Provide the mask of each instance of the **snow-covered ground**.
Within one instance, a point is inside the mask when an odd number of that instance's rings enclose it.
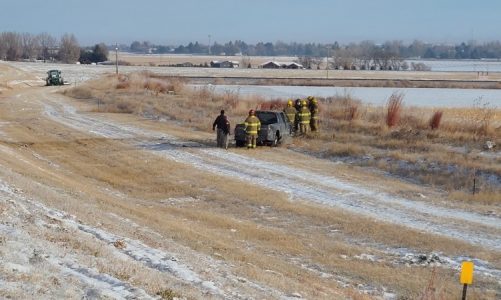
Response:
[[[414,62],[415,63],[423,63],[431,68],[432,71],[439,72],[501,72],[501,60],[429,60],[423,59],[421,60],[406,60],[409,65]]]
[[[26,197],[21,191],[0,180],[0,211],[2,218],[0,224],[0,250],[3,254],[0,258],[3,267],[0,279],[5,293],[16,294],[22,298],[43,295],[43,284],[50,285],[52,295],[63,297],[107,297],[121,299],[147,299],[155,296],[120,279],[93,267],[92,259],[81,253],[66,253],[45,238],[55,232],[67,232],[74,236],[82,236],[104,246],[113,258],[126,265],[128,261],[170,276],[181,282],[197,287],[201,292],[216,298],[245,298],[242,290],[232,285],[228,286],[228,281],[236,284],[245,282],[247,286],[278,298],[287,299],[287,295],[273,289],[233,275],[225,264],[205,256],[198,258],[205,261],[205,269],[202,273],[198,265],[192,265],[197,254],[191,253],[189,258],[180,254],[148,246],[144,242],[83,223],[65,212],[50,208],[35,199]],[[487,216],[393,196],[351,183],[331,176],[272,163],[258,159],[251,159],[235,153],[209,148],[197,143],[183,141],[171,135],[104,119],[98,116],[80,113],[53,94],[49,93],[38,98],[50,118],[69,127],[110,139],[126,139],[138,147],[164,158],[192,166],[203,171],[249,182],[288,194],[290,201],[303,200],[316,202],[341,208],[354,213],[436,234],[467,241],[475,245],[499,251],[501,247],[500,231],[501,227],[500,217]],[[466,257],[449,257],[440,253],[424,254],[408,249],[383,248],[379,249],[385,258],[370,254],[363,254],[344,258],[350,260],[385,261],[390,264],[425,265],[434,265],[449,269],[458,269],[460,262]],[[476,260],[477,271],[489,278],[500,279],[501,272],[486,261]],[[34,279],[20,283],[18,278],[24,274],[43,277],[56,282],[56,292],[52,283]],[[332,277],[343,286],[350,286],[349,279],[326,273],[322,277]],[[116,215],[112,216],[134,227],[140,226]],[[371,286],[359,286],[360,290],[373,290]],[[297,263],[309,271],[309,266],[303,262]],[[299,189],[297,182],[302,183]]]
[[[292,200],[297,199],[307,200],[342,208],[355,213],[398,224],[404,224],[409,227],[467,241],[473,244],[479,244],[492,249],[501,250],[501,218],[481,215],[474,213],[440,207],[429,203],[423,203],[395,197],[359,186],[339,179],[264,161],[252,159],[241,155],[201,146],[180,149],[179,145],[193,146],[192,142],[186,143],[164,133],[148,131],[125,124],[118,124],[89,115],[79,114],[70,106],[55,103],[47,98],[45,109],[47,114],[55,120],[68,126],[107,138],[128,139],[135,139],[136,144],[160,156],[193,166],[207,172],[239,179],[272,189],[287,193]],[[297,181],[302,182],[301,186],[295,185]],[[468,227],[463,226],[465,222],[470,223]],[[477,234],[479,229],[483,234]]]
[[[82,223],[77,218],[62,211],[50,208],[35,199],[25,196],[24,192],[0,180],[0,296],[13,295],[20,299],[37,299],[50,295],[56,298],[68,298],[98,299],[102,298],[121,299],[148,299],[157,297],[120,279],[101,271],[94,266],[102,264],[113,264],[123,266],[137,266],[167,275],[172,279],[200,290],[207,298],[224,299],[246,299],[250,296],[262,293],[278,299],[288,299],[288,296],[268,287],[255,283],[248,279],[233,275],[226,264],[206,256],[201,256],[186,248],[181,252],[174,253],[152,247],[134,239],[117,235],[102,229]],[[73,239],[86,244],[85,248],[91,248],[91,244],[96,244],[100,252],[107,252],[104,262],[95,256],[76,251],[67,246],[58,246],[57,239],[68,242]],[[144,230],[132,221],[114,215],[113,217],[125,224]]]
[[[141,274],[161,277],[179,287],[189,287],[197,291],[199,298],[234,299],[268,298],[289,299],[301,297],[299,292],[278,290],[262,283],[235,275],[233,265],[181,245],[148,228],[113,213],[106,214],[124,227],[147,233],[162,243],[152,246],[140,239],[98,224],[86,223],[60,209],[54,209],[36,196],[29,196],[13,184],[17,175],[4,168],[0,172],[0,298],[4,295],[15,295],[19,298],[44,298],[48,293],[56,298],[85,298],[149,299],[157,297],[151,289],[134,284],[137,278],[120,277],[121,272],[111,272],[113,265],[129,266]],[[44,114],[36,118],[46,118],[80,132],[108,139],[117,139],[158,158],[177,162],[211,175],[223,177],[286,194],[290,202],[305,201],[335,207],[354,214],[367,216],[375,220],[415,229],[421,232],[464,241],[487,251],[501,252],[501,217],[497,215],[486,215],[457,208],[446,207],[425,200],[421,201],[391,194],[369,183],[363,185],[324,171],[290,166],[260,158],[254,158],[235,152],[211,148],[198,143],[186,141],[174,135],[121,122],[96,114],[81,113],[67,103],[67,99],[48,88],[26,96],[21,93],[12,97],[42,108]],[[451,257],[441,253],[424,253],[411,249],[390,248],[383,245],[366,245],[372,249],[377,249],[382,254],[368,254],[344,255],[343,259],[413,266],[436,265],[449,270],[456,270],[463,259],[473,259],[481,275],[495,280],[501,285],[501,271],[490,262],[469,257]],[[308,264],[303,259],[291,257],[291,262],[309,272],[318,273],[318,277],[332,279],[343,287],[354,287],[361,291],[375,291],[381,298],[394,299],[395,295],[381,286],[354,285],[351,279]],[[18,159],[20,163],[31,164],[10,147],[0,144],[0,153]],[[2,122],[0,126],[0,135],[4,141],[10,142],[12,138],[6,132],[10,122]],[[49,158],[33,152],[34,157],[56,169],[61,168]],[[165,199],[160,202],[176,203],[198,201],[191,197]],[[76,251],[66,246],[71,242],[85,244],[90,251]],[[110,196],[126,199],[118,190],[105,190]],[[107,255],[91,255],[94,248]],[[34,182],[41,191],[50,187]],[[334,162],[324,162],[334,168]],[[363,246],[366,241],[355,241]]]
[[[147,299],[151,298],[144,290],[132,287],[131,285],[109,275],[100,273],[93,267],[81,265],[80,261],[86,261],[80,255],[68,252],[48,241],[45,237],[50,235],[52,231],[65,232],[73,231],[80,226],[72,217],[48,208],[24,197],[22,191],[12,187],[5,182],[0,181],[0,296],[13,295],[20,299],[35,299],[40,297],[48,291],[56,298],[79,298],[83,296],[90,298],[110,297],[116,299]],[[114,247],[108,246],[113,251]]]

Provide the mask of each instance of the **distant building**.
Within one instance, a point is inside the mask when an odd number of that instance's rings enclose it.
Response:
[[[238,61],[212,61],[211,60],[210,65],[212,68],[238,68],[240,64],[239,63]]]
[[[260,65],[260,68],[273,69],[278,69],[282,66],[281,65],[275,62],[271,61],[264,63]]]
[[[304,67],[302,65],[295,62],[280,62],[271,61],[264,63],[259,66],[260,68],[273,69],[304,69]]]

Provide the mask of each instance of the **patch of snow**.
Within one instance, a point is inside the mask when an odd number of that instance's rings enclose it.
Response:
[[[332,176],[327,176],[260,160],[218,149],[207,149],[195,143],[180,141],[176,138],[159,132],[139,129],[128,125],[118,124],[94,116],[78,114],[72,107],[63,104],[63,113],[44,101],[47,113],[57,121],[80,130],[90,130],[106,138],[135,139],[141,147],[163,157],[212,173],[251,182],[258,186],[284,192],[296,199],[308,200],[341,208],[353,213],[365,215],[380,220],[463,240],[497,250],[501,250],[501,235],[491,232],[501,230],[501,222],[500,218],[460,210],[441,207],[427,202],[414,201],[390,195],[347,182]],[[140,141],[142,136],[149,139]],[[156,143],[150,139],[157,139]],[[467,228],[464,224],[471,224]],[[480,229],[482,234],[477,233]]]
[[[123,253],[136,261],[140,262],[151,268],[158,270],[162,272],[167,272],[182,280],[195,285],[199,285],[214,294],[219,295],[225,295],[213,282],[202,280],[197,273],[191,270],[186,266],[182,264],[173,256],[158,249],[152,248],[144,244],[139,241],[119,236],[94,227],[82,224],[77,221],[72,217],[54,209],[50,209],[39,203],[33,203],[37,206],[45,210],[47,215],[64,223],[69,226],[77,229],[92,235],[98,239],[111,244],[119,240],[125,242],[124,248],[114,248],[119,252]]]
[[[14,263],[8,262],[4,264],[3,268],[6,270],[15,271],[13,272],[29,273],[31,272],[31,268],[28,266]]]
[[[61,263],[55,260],[53,264],[60,264],[63,269],[63,273],[77,277],[83,282],[93,288],[87,290],[87,294],[90,291],[97,296],[96,299],[101,299],[100,295],[116,299],[155,299],[147,294],[141,289],[134,288],[120,280],[109,275],[100,273],[94,270],[80,266],[74,263]]]

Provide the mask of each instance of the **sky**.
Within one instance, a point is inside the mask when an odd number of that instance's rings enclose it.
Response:
[[[10,31],[36,33],[47,32],[58,37],[65,33],[74,33],[81,45],[90,45],[100,42],[129,44],[134,40],[151,42],[156,44],[175,45],[196,41],[205,44],[217,42],[224,43],[230,40],[242,40],[248,43],[265,42],[269,41],[331,43],[335,41],[346,43],[367,40],[378,42],[389,40],[400,40],[407,42],[417,39],[429,42],[452,43],[471,40],[481,41],[501,40],[501,0],[415,0],[411,1],[403,0],[185,0],[179,1],[163,0],[53,0],[49,1],[31,0],[0,0],[0,31]]]

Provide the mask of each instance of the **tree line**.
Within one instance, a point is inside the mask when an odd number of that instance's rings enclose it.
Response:
[[[317,43],[309,43],[261,42],[254,44],[248,44],[240,39],[222,44],[215,42],[209,46],[196,42],[176,46],[156,45],[146,41],[142,42],[135,41],[128,45],[120,45],[120,50],[138,53],[212,54],[217,55],[269,56],[287,56],[298,57],[297,61],[307,68],[319,68],[328,62],[329,68],[338,69],[383,70],[403,70],[410,69],[422,71],[428,69],[423,63],[414,63],[408,64],[405,59],[419,58],[432,59],[501,59],[501,45],[499,41],[480,43],[472,41],[452,45],[427,43],[417,40],[410,43],[404,43],[400,41],[389,41],[379,44],[369,41],[341,45],[337,42],[325,44]],[[0,59],[7,60],[56,60],[67,63],[89,63],[106,61],[108,57],[110,46],[100,43],[90,47],[81,47],[73,34],[65,34],[58,39],[47,33],[36,34],[11,32],[0,32]]]
[[[250,56],[299,56],[322,57],[332,56],[339,52],[350,52],[357,54],[369,51],[382,52],[391,52],[391,54],[405,59],[414,58],[439,59],[478,59],[482,58],[491,59],[501,59],[501,41],[486,42],[481,44],[474,41],[464,42],[455,45],[427,43],[417,40],[410,43],[405,43],[397,40],[393,41],[389,41],[379,44],[369,41],[364,41],[357,43],[350,43],[345,45],[341,45],[337,42],[324,44],[318,43],[299,43],[293,42],[289,43],[281,42],[261,42],[254,44],[248,44],[240,40],[235,40],[222,44],[215,42],[209,46],[198,42],[191,42],[185,45],[171,46],[153,44],[147,41],[142,42],[136,41],[132,42],[127,50],[132,52],[141,53],[155,53],[162,54],[166,53],[185,54],[198,54],[233,55],[240,54]]]
[[[427,43],[417,40],[407,44],[400,41],[388,41],[381,44],[377,44],[371,41],[366,41],[341,45],[337,42],[327,44],[311,43],[260,42],[256,44],[248,44],[240,40],[220,44],[216,42],[210,45],[205,45],[198,42],[191,42],[185,45],[173,46],[157,45],[146,42],[134,41],[127,50],[138,53],[153,53],[162,54],[166,53],[183,54],[202,54],[256,56],[287,56],[298,57],[297,61],[307,68],[320,68],[321,65],[325,66],[328,58],[329,67],[335,69],[368,70],[405,70],[410,69],[420,71],[425,71],[429,69],[425,64],[417,62],[408,63],[404,59],[479,59],[483,58],[492,59],[501,59],[501,43],[497,41],[480,44],[473,41],[452,45]]]
[[[80,47],[79,43],[74,35],[69,33],[65,34],[58,39],[47,33],[34,34],[28,33],[6,32],[0,32],[0,59],[13,61],[22,60],[28,60],[33,61],[37,60],[50,61],[56,60],[66,63],[75,63],[78,61],[82,63],[88,63],[106,61],[108,56],[108,48],[103,42],[92,47]]]

